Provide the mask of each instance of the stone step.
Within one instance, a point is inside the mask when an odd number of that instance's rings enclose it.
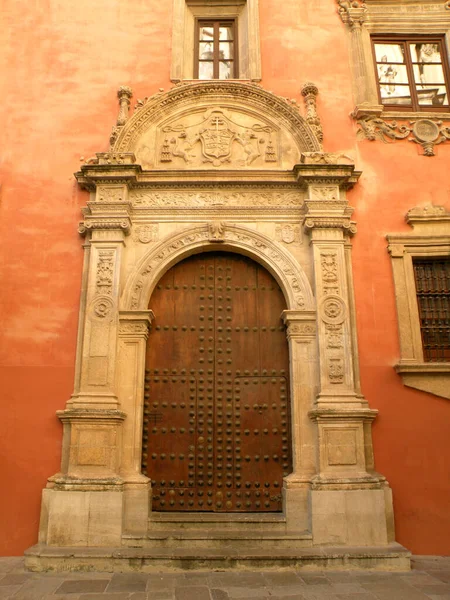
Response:
[[[396,543],[383,547],[367,547],[361,548],[345,547],[281,548],[276,551],[253,547],[223,548],[209,548],[205,550],[181,547],[159,548],[99,548],[77,547],[68,548],[54,547],[38,544],[25,552],[25,565],[28,570],[37,572],[49,570],[63,571],[143,572],[168,571],[243,569],[263,570],[287,567],[303,570],[348,569],[367,569],[397,571],[410,571],[410,553],[403,547]]]
[[[149,531],[154,531],[158,530],[167,531],[171,529],[177,532],[181,529],[186,530],[190,529],[210,531],[213,528],[219,528],[223,530],[234,530],[254,532],[265,532],[270,531],[284,533],[286,530],[286,519],[283,514],[273,513],[245,513],[241,514],[219,513],[161,513],[153,512],[151,518],[148,522]]]
[[[175,528],[163,530],[149,530],[145,539],[129,536],[123,536],[123,544],[132,547],[170,548],[225,549],[242,547],[264,549],[268,550],[273,548],[312,547],[312,535],[308,532],[291,532],[287,534],[283,532],[235,530],[212,528],[210,524],[210,528],[205,530]]]

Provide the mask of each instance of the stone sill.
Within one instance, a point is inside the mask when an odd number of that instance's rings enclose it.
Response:
[[[450,363],[442,362],[444,363],[400,363],[394,366],[396,371],[402,378],[404,385],[430,393],[443,398],[450,399]]]
[[[381,117],[385,119],[407,120],[414,121],[420,119],[427,119],[445,121],[450,120],[450,112],[426,111],[406,111],[386,110],[384,106],[375,104],[363,103],[356,106],[351,115],[356,119],[360,119],[367,116],[376,117]]]

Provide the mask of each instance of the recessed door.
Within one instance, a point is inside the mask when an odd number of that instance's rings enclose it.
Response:
[[[285,330],[280,317],[286,307],[283,294],[273,277],[257,263],[240,255],[228,253],[207,253],[191,257],[179,263],[163,276],[152,295],[150,307],[156,315],[148,341],[145,386],[143,457],[143,472],[152,479],[153,511],[281,512],[282,478],[291,472],[291,444],[289,419],[288,352]]]

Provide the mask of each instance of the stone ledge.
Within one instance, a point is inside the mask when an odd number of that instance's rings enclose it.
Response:
[[[222,549],[208,549],[202,552],[198,550],[173,548],[152,549],[148,548],[87,548],[82,547],[70,548],[55,548],[37,544],[25,552],[25,568],[32,572],[52,571],[149,572],[167,570],[174,571],[224,569],[278,569],[282,567],[292,567],[306,571],[327,570],[370,569],[380,571],[409,571],[411,554],[399,544],[391,544],[383,547],[341,547],[278,549],[275,556],[273,550],[249,548],[236,550],[232,548]]]
[[[400,363],[394,366],[396,371],[401,377],[404,385],[430,393],[443,398],[450,399],[450,363],[418,363],[412,364],[404,363]]]

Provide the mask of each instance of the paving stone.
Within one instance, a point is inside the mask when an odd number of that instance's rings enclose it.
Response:
[[[130,594],[126,592],[110,593],[106,592],[104,593],[98,593],[82,594],[79,598],[79,600],[129,600]],[[143,595],[143,600],[147,600],[146,598],[146,594]],[[70,600],[70,596],[69,599]]]
[[[364,593],[367,591],[358,583],[335,583],[333,582],[331,586],[332,593],[337,594],[351,594]]]
[[[71,579],[66,581],[57,589],[57,593],[61,594],[74,593],[99,593],[105,591],[106,588],[110,580],[104,579]]]
[[[304,584],[303,583],[302,579],[295,573],[287,571],[279,572],[264,573],[264,578],[268,586],[288,586]]]
[[[210,591],[212,599],[213,600],[229,600],[229,598],[228,593],[221,589],[211,589]]]
[[[243,573],[235,572],[222,572],[218,573],[209,573],[208,580],[211,587],[221,588],[232,587],[245,587],[249,588],[260,587],[264,587],[265,583],[265,580],[262,573],[254,572]]]
[[[371,594],[367,593],[363,593],[359,594],[338,594],[335,596],[337,600],[375,600],[375,596]],[[391,600],[394,600],[394,598],[391,598]]]
[[[248,598],[261,598],[264,596],[269,596],[269,591],[265,588],[261,586],[250,588],[245,586],[241,587],[227,587],[225,590],[228,595],[230,599],[237,598],[241,599]]]
[[[174,590],[159,590],[161,591],[148,592],[146,596],[147,600],[175,600],[175,594]]]
[[[183,581],[176,584],[180,587],[185,586],[193,586],[200,587],[209,585],[209,573],[186,573]]]
[[[319,585],[328,584],[330,583],[328,579],[324,576],[322,575],[317,575],[302,573],[301,576],[301,580],[308,585]]]
[[[0,586],[9,586],[22,585],[34,576],[26,573],[22,574],[6,573],[0,581]]]
[[[304,587],[304,584],[294,586],[282,586],[278,587],[276,586],[267,588],[270,594],[270,598],[273,596],[279,598],[281,597],[288,598],[291,600],[299,596],[303,597],[301,592]]]
[[[207,586],[203,586],[201,587],[177,587],[175,590],[175,596],[176,600],[211,600],[211,595]]]
[[[185,574],[151,574],[147,576],[147,592],[153,592],[161,590],[173,589],[176,587],[181,587],[185,581]]]
[[[431,600],[450,600],[450,595],[443,595],[445,596],[437,595],[430,595],[427,597]]]
[[[4,587],[0,587],[0,600],[6,600],[13,596],[16,592],[17,593],[21,586],[2,586]]]
[[[450,583],[450,570],[434,570],[430,572],[434,578],[446,583]]]
[[[450,595],[450,585],[441,582],[441,583],[431,585],[429,584],[416,584],[415,587],[418,590],[428,595],[432,594],[437,596]]]
[[[11,571],[14,569],[23,568],[24,562],[23,557],[0,557],[0,573],[6,573]]]
[[[140,573],[118,573],[113,575],[107,587],[107,593],[120,592],[146,592],[148,580],[148,575]]]
[[[445,583],[428,573],[424,572],[419,572],[411,571],[413,572],[400,576],[400,580],[410,585],[427,584],[432,585],[439,584],[443,584]]]
[[[64,581],[62,577],[58,578],[33,577],[23,584],[14,596],[14,600],[40,600],[45,596],[53,594],[61,585]]]

